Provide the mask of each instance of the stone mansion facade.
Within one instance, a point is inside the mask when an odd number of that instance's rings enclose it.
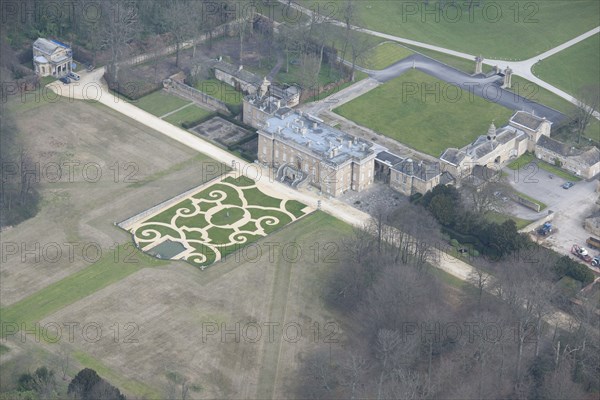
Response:
[[[278,180],[287,182],[293,187],[300,187],[307,184],[315,186],[323,193],[330,196],[338,196],[349,190],[362,191],[374,182],[374,162],[376,155],[372,143],[350,135],[323,123],[323,121],[313,116],[287,108],[265,122],[258,132],[258,161],[277,170],[276,176]]]

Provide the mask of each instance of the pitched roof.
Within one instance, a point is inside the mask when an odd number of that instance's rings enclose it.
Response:
[[[571,155],[571,147],[561,142],[544,135],[542,135],[538,141],[536,145],[546,149],[566,157]]]
[[[586,149],[577,149],[559,141],[546,136],[541,136],[537,144],[540,147],[558,154],[564,157],[568,157],[585,165],[592,166],[600,162],[600,149],[594,146]]]
[[[58,44],[44,38],[39,38],[33,43],[33,47],[42,52],[49,55],[53,54],[54,52],[59,46]]]
[[[218,69],[243,81],[257,86],[257,87],[261,85],[264,78],[249,71],[245,70],[223,61],[213,61],[213,68]]]
[[[538,129],[542,122],[546,121],[544,118],[541,118],[530,113],[522,111],[519,111],[511,117],[510,121],[535,131]]]
[[[440,159],[449,163],[453,165],[459,165],[462,160],[466,157],[466,153],[464,151],[454,148],[447,148],[440,157]]]
[[[382,151],[377,154],[376,159],[378,161],[386,164],[390,166],[394,166],[404,160],[400,157],[392,153],[386,151]]]
[[[392,167],[395,170],[409,176],[413,176],[421,180],[426,181],[430,180],[441,174],[441,169],[439,163],[432,163],[424,161],[418,161],[408,158]]]

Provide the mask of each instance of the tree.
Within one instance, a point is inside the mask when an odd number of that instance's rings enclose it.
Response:
[[[67,393],[76,399],[81,400],[126,400],[125,396],[120,393],[119,389],[111,385],[100,377],[93,369],[85,368],[78,373],[69,384],[68,387]]]
[[[100,33],[101,37],[101,48],[109,49],[111,54],[111,60],[107,71],[113,82],[119,82],[119,64],[122,60],[126,49],[134,38],[136,38],[139,30],[139,24],[137,8],[137,4],[133,2],[124,3],[118,0],[107,0],[102,2],[103,29]]]
[[[94,386],[101,380],[100,376],[93,369],[85,368],[78,373],[72,380],[69,384],[68,387],[67,393],[73,395],[77,398],[84,400],[88,399],[88,395],[91,391]]]
[[[343,376],[341,385],[349,388],[350,392],[349,399],[354,400],[357,396],[357,392],[366,371],[370,368],[367,360],[360,356],[352,353],[349,358],[342,364],[342,372]]]
[[[61,343],[59,351],[59,362],[62,374],[62,379],[66,381],[66,375],[69,368],[70,363],[70,359],[71,353],[69,348],[67,344],[65,343]]]
[[[191,390],[197,392],[203,389],[198,385],[192,384],[189,378],[177,372],[169,371],[166,374],[167,381],[166,392],[167,398],[171,400],[178,399],[184,400],[188,399],[190,389]]]
[[[504,205],[500,194],[508,192],[509,188],[505,180],[501,175],[501,171],[496,171],[488,177],[487,172],[483,172],[479,178],[484,182],[480,185],[474,185],[467,180],[461,187],[462,198],[468,203],[465,205],[478,214],[484,215],[492,211],[501,211]],[[492,171],[486,169],[483,171]]]
[[[33,374],[27,373],[21,375],[18,381],[18,385],[19,391],[34,391],[38,396],[40,400],[48,400],[56,398],[57,395],[56,390],[56,380],[54,375],[54,371],[48,369],[47,367],[43,366],[44,367],[37,368]]]
[[[580,143],[581,137],[585,131],[594,116],[594,113],[600,111],[600,86],[596,85],[588,85],[581,88],[573,113],[573,118],[576,124],[577,143]]]
[[[182,44],[187,40],[194,39],[199,31],[198,19],[193,11],[194,9],[194,5],[199,3],[197,1],[177,0],[170,4],[169,8],[166,9],[164,16],[167,26],[167,28],[172,37],[176,47],[176,66],[180,67],[180,52]],[[193,58],[195,55],[195,39],[194,42],[194,51]]]
[[[351,75],[350,79],[354,82],[355,78],[356,64],[359,62],[364,60],[368,55],[373,46],[371,39],[368,35],[362,35],[358,32],[354,31],[350,31],[349,42],[351,53]]]

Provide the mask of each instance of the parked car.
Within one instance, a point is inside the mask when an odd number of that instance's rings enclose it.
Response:
[[[574,183],[569,181],[565,183],[562,186],[563,189],[568,189],[574,186]]]
[[[69,84],[71,81],[69,77],[65,76],[59,78],[59,81],[63,82],[65,84]]]
[[[73,80],[78,81],[80,80],[80,76],[77,74],[73,72],[69,72],[67,76],[69,78]]]

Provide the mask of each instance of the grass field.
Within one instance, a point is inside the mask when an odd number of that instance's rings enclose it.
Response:
[[[537,63],[532,69],[535,75],[549,83],[578,98],[582,86],[597,86],[600,74],[600,33]]]
[[[471,100],[468,95],[460,90],[419,71],[411,70],[405,74],[337,108],[335,112],[355,122],[401,142],[419,151],[437,157],[448,147],[462,147],[486,132],[493,119],[497,126],[503,126],[512,114],[511,110],[475,96]],[[425,94],[424,88],[433,88],[440,96]],[[416,88],[417,94],[409,95]]]
[[[304,70],[302,66],[300,65],[299,60],[295,60],[294,64],[290,63],[288,73],[284,64],[275,78],[276,81],[291,84],[302,84]],[[317,84],[322,87],[323,86],[336,82],[342,78],[337,70],[332,69],[329,64],[323,63],[323,64],[319,72]]]
[[[190,105],[172,114],[165,117],[164,120],[178,126],[182,127],[182,124],[188,122],[188,123],[200,120],[201,119],[207,118],[214,113],[213,112],[202,108],[195,105]]]
[[[279,229],[305,215],[305,205],[294,200],[284,200],[267,195],[257,188],[254,181],[244,177],[234,178],[230,176],[206,188],[158,214],[147,219],[136,225],[132,230],[136,243],[146,251],[152,251],[155,247],[162,246],[165,240],[183,245],[179,251],[168,257],[181,258],[195,265],[203,267],[209,265]]]
[[[161,116],[177,109],[191,103],[191,101],[183,99],[160,90],[159,90],[141,98],[135,101],[131,101],[132,104],[156,116]]]
[[[515,171],[520,169],[534,162],[540,168],[555,175],[567,180],[576,182],[582,179],[558,167],[537,159],[534,155],[529,153],[526,153],[521,156],[506,166]]]
[[[480,6],[469,10],[466,2],[455,2],[458,6],[447,5],[452,2],[431,1],[425,2],[399,2],[380,0],[355,2],[356,18],[365,28],[472,54],[481,54],[487,58],[514,60],[520,60],[532,57],[569,40],[597,26],[600,12],[600,3],[596,0],[542,0],[534,2],[479,2]],[[314,10],[319,3],[321,12],[339,20],[343,20],[343,7],[345,0],[324,1],[302,0],[299,3]]]
[[[34,294],[8,307],[0,309],[0,320],[2,324],[9,323],[25,324],[29,327],[49,315],[111,284],[120,280],[144,267],[165,265],[165,261],[158,260],[139,252],[130,244],[120,245],[116,250],[106,253],[103,258],[88,267],[38,291]]]
[[[373,48],[365,61],[358,64],[362,67],[374,70],[382,70],[400,60],[414,54],[411,50],[403,46],[393,42],[385,42]]]

